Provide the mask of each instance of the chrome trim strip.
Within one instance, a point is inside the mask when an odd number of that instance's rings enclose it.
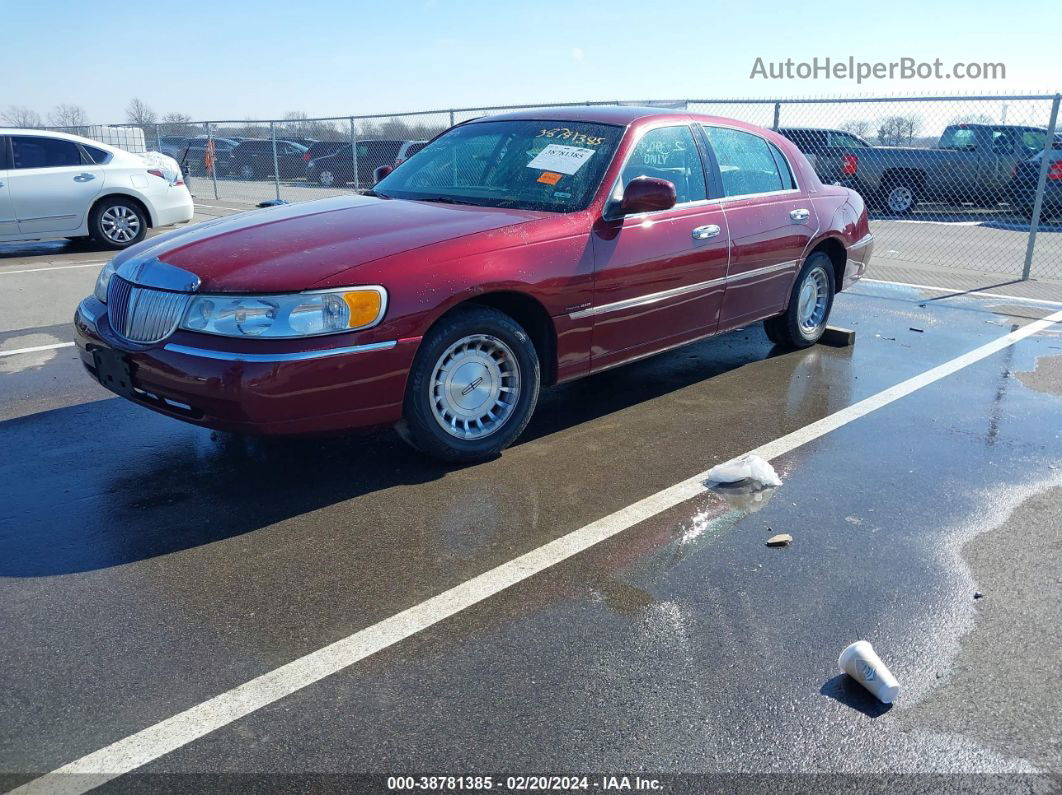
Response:
[[[42,216],[27,218],[21,218],[15,219],[19,222],[30,222],[41,221],[60,220],[72,218],[77,218],[78,214],[61,214],[63,215]]]
[[[874,238],[873,234],[868,233],[865,237],[848,247],[849,252],[858,250],[865,247],[873,242]]]
[[[338,348],[300,352],[263,354],[234,352],[205,349],[171,343],[164,346],[164,350],[191,356],[226,361],[259,362],[269,363],[274,362],[302,361],[341,355],[387,350],[397,347],[397,340]]]
[[[590,308],[572,313],[568,316],[573,320],[596,315],[650,304],[717,285],[725,283],[725,276],[712,280],[684,286],[625,300]]]
[[[128,259],[116,268],[116,275],[137,286],[182,293],[195,293],[200,285],[200,279],[195,273],[167,264],[156,257],[147,259],[139,258]]]
[[[727,276],[727,282],[739,281],[774,272],[793,268],[799,263],[798,259],[768,266],[732,275]]]
[[[743,280],[765,274],[792,268],[799,264],[799,260],[794,260],[764,267],[738,274],[680,287],[625,300],[577,311],[569,314],[569,318],[574,320],[651,304],[674,297],[708,288],[720,284]]]

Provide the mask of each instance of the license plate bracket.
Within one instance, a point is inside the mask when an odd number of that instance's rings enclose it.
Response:
[[[133,400],[136,396],[133,387],[132,366],[124,355],[116,351],[105,349],[97,349],[92,351],[97,377],[101,385],[122,397]]]

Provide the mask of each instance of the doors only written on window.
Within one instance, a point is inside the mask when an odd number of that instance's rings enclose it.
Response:
[[[705,178],[699,154],[690,128],[684,125],[654,129],[645,133],[632,152],[622,172],[622,184],[624,188],[635,178],[643,176],[665,179],[675,185],[677,205],[707,199]]]

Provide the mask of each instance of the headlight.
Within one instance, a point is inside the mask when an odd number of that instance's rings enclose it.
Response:
[[[108,262],[101,271],[97,279],[94,289],[94,296],[101,302],[106,303],[108,289],[111,278],[116,271],[117,267],[113,260]]]
[[[387,293],[382,286],[370,286],[284,295],[235,296],[231,295],[198,295],[193,297],[180,327],[187,330],[232,337],[296,338],[369,328],[379,323],[386,311]]]

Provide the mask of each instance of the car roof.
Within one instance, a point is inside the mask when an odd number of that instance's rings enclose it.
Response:
[[[510,120],[562,121],[595,123],[625,126],[646,119],[653,119],[713,123],[746,129],[759,129],[755,125],[731,118],[715,116],[668,108],[620,105],[609,105],[605,106],[565,106],[530,109],[495,115],[480,117],[466,123],[481,123],[493,121]]]

